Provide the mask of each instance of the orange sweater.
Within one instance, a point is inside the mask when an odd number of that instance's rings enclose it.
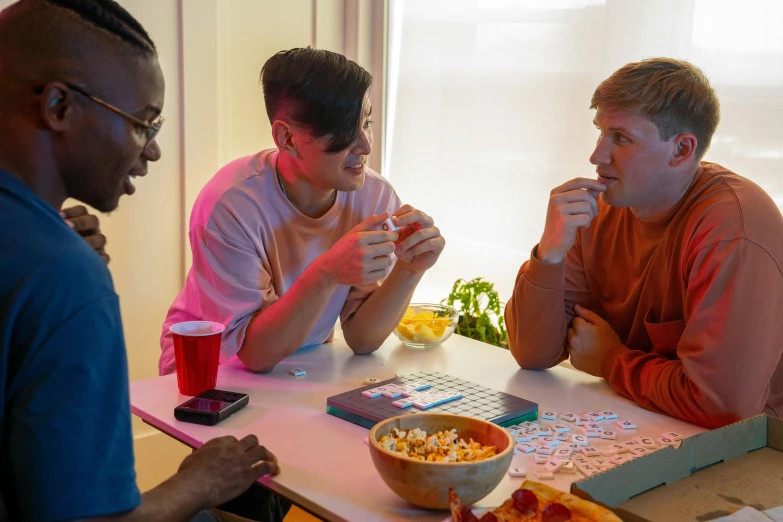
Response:
[[[760,187],[716,164],[703,162],[691,189],[663,220],[650,223],[641,222],[626,208],[613,208],[599,201],[599,214],[588,228],[579,231],[575,244],[561,264],[547,265],[532,257],[521,268],[505,312],[511,350],[520,366],[527,369],[549,368],[566,359],[566,332],[574,315],[573,304],[584,305],[609,322],[625,345],[612,348],[602,362],[602,375],[617,392],[647,408],[709,427],[721,426],[762,412],[783,417],[783,217],[771,198]]]

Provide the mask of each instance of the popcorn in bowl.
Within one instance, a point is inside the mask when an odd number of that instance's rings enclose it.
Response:
[[[431,462],[470,462],[482,460],[496,455],[498,449],[494,446],[484,446],[471,438],[468,442],[458,437],[456,429],[440,431],[432,435],[428,436],[426,431],[416,428],[408,430],[400,430],[392,427],[391,434],[382,436],[378,441],[379,445],[387,450],[396,452],[413,459]]]
[[[425,347],[439,344],[449,337],[455,330],[459,316],[457,310],[448,306],[435,304],[411,304],[406,311],[395,331],[395,335],[406,345],[417,347]]]

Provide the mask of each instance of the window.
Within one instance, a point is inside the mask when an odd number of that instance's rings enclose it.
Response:
[[[723,118],[706,160],[718,162],[763,186],[779,204],[783,204],[783,44],[783,4],[774,0],[534,0],[391,0],[390,23],[387,138],[385,171],[403,200],[432,215],[449,243],[438,265],[422,280],[414,300],[438,301],[447,295],[455,279],[482,276],[495,283],[504,301],[510,296],[516,274],[542,233],[550,189],[576,176],[594,177],[595,170],[588,160],[597,136],[588,102],[597,84],[622,65],[648,57],[663,55],[686,59],[704,69],[721,98]]]

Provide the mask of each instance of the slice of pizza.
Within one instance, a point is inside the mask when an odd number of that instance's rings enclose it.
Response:
[[[545,484],[538,482],[526,480],[519,489],[529,491],[535,495],[539,500],[538,518],[532,519],[537,521],[548,522],[622,522],[619,517],[607,509],[570,493],[563,492]]]
[[[541,483],[527,480],[502,505],[490,512],[484,513],[481,518],[477,517],[468,506],[463,505],[455,492],[451,488],[449,491],[452,516],[455,522],[622,522],[619,518],[612,512],[598,505],[580,498],[572,494],[563,492]]]
[[[521,512],[515,511],[509,515],[496,514],[500,508],[493,511],[484,513],[479,517],[473,513],[469,506],[465,506],[459,499],[455,491],[449,488],[450,507],[452,516],[454,522],[507,522],[535,520],[530,518],[524,518]]]

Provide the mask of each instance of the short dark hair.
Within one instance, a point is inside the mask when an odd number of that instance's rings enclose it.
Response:
[[[667,140],[678,133],[689,132],[697,137],[696,158],[700,160],[706,152],[720,120],[720,102],[703,71],[689,62],[671,58],[659,57],[628,64],[619,69],[597,87],[593,95],[590,108],[602,108],[618,110],[639,110],[657,126],[662,140]]]
[[[125,9],[113,0],[44,0],[49,3],[74,12],[84,21],[109,32],[131,45],[137,51],[145,55],[156,55],[157,51],[153,42],[141,24]]]
[[[363,102],[372,82],[372,75],[356,63],[337,53],[307,47],[278,52],[265,63],[260,74],[267,113],[271,123],[283,115],[304,126],[317,138],[329,135],[331,139],[326,152],[335,153],[346,149],[356,140],[361,124]]]

